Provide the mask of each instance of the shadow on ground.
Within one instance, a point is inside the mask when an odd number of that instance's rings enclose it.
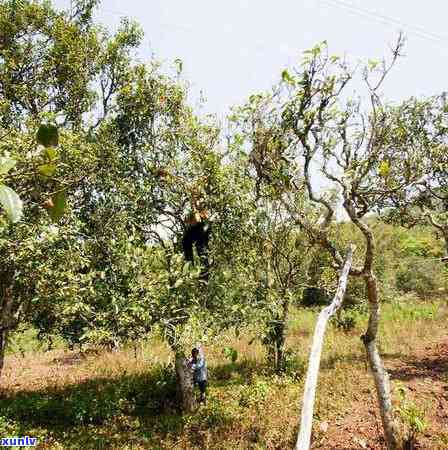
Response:
[[[416,378],[428,378],[435,381],[443,381],[448,371],[448,356],[444,356],[440,357],[425,357],[421,359],[417,358],[403,360],[403,366],[399,368],[393,368],[389,370],[390,375],[392,379],[397,379],[403,381],[409,381]]]
[[[175,379],[172,366],[159,366],[146,373],[132,374],[124,374],[112,377],[100,377],[60,387],[56,386],[36,391],[2,391],[0,399],[0,435],[40,435],[40,442],[45,442],[45,449],[53,443],[63,443],[64,448],[102,449],[125,448],[124,442],[129,442],[146,448],[159,449],[160,441],[168,435],[173,439],[183,434],[195,439],[193,430],[210,430],[219,431],[219,428],[229,426],[233,421],[216,399],[210,398],[206,407],[202,406],[194,416],[183,416],[177,408]],[[240,369],[243,374],[245,370],[243,364]]]

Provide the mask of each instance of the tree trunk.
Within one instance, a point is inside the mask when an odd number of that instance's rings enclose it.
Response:
[[[193,376],[192,370],[188,365],[188,360],[183,353],[175,353],[175,366],[177,381],[177,389],[179,402],[184,413],[193,413],[197,408],[197,403],[194,391]]]
[[[447,226],[444,230],[443,237],[445,245],[445,257],[442,258],[442,263],[443,261],[448,268],[448,228]]]
[[[341,307],[346,289],[354,248],[355,247],[351,246],[347,255],[346,260],[339,279],[338,288],[334,298],[331,304],[323,309],[318,317],[314,333],[305,383],[300,426],[296,446],[296,450],[309,450],[310,445],[315,394],[317,383],[322,349],[326,327],[329,319]]]
[[[388,450],[400,450],[397,426],[393,414],[389,376],[383,365],[380,355],[377,348],[377,339],[380,315],[380,306],[378,296],[378,291],[376,277],[371,271],[365,278],[370,311],[369,321],[366,333],[361,338],[365,346],[370,368],[374,379],[380,411],[381,418]]]
[[[285,367],[285,357],[284,353],[285,339],[285,324],[282,323],[278,331],[278,335],[275,342],[275,350],[276,354],[275,365],[275,369],[277,373],[281,373]]]
[[[275,364],[276,362],[276,372],[279,373],[285,370],[285,349],[286,333],[287,323],[289,311],[289,299],[285,298],[286,292],[282,292],[283,301],[282,308],[282,314],[276,329],[275,343],[276,357]]]
[[[4,365],[4,361],[5,353],[8,337],[8,331],[0,328],[0,380],[2,375]]]
[[[13,305],[14,307],[11,284],[11,272],[5,271],[0,273],[0,379],[1,379],[4,363],[4,359],[8,338],[9,331],[13,329],[16,324],[13,318]]]
[[[365,334],[361,338],[364,343],[370,368],[374,379],[377,395],[385,439],[388,450],[400,450],[402,447],[397,425],[394,419],[392,406],[390,384],[388,374],[384,367],[379,353],[377,347],[377,339],[380,316],[380,305],[378,295],[377,281],[373,270],[375,250],[375,241],[374,236],[368,225],[360,220],[353,203],[350,199],[345,198],[344,203],[344,207],[353,223],[355,224],[365,237],[366,246],[364,266],[360,275],[364,277],[369,305],[370,312],[368,326]]]

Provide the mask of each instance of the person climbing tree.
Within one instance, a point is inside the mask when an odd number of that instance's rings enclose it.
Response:
[[[204,203],[203,184],[207,182],[207,176],[202,177],[192,183],[188,183],[185,179],[171,173],[164,168],[157,168],[154,172],[157,177],[161,178],[167,182],[175,182],[181,185],[190,196],[191,212],[185,219],[185,229],[181,243],[184,256],[187,261],[194,262],[194,247],[203,267],[201,274],[201,279],[208,282],[209,270],[209,260],[208,253],[211,228],[210,215]]]
[[[182,246],[185,259],[192,262],[194,261],[194,257],[193,253],[195,247],[198,256],[204,266],[201,274],[201,278],[207,281],[209,274],[209,258],[208,256],[209,242],[211,231],[211,224],[209,220],[207,211],[203,210],[200,212],[194,212],[189,215],[186,220],[186,229],[182,239]]]

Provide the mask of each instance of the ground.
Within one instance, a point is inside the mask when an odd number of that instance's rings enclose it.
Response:
[[[138,347],[117,352],[93,351],[83,353],[63,349],[17,353],[8,356],[2,379],[2,397],[0,401],[0,437],[25,435],[39,437],[39,448],[66,449],[280,449],[293,448],[296,438],[307,355],[317,311],[296,309],[290,322],[288,344],[290,351],[287,376],[274,376],[266,364],[263,349],[258,343],[250,343],[250,332],[244,337],[230,342],[228,337],[206,349],[209,364],[210,382],[207,405],[191,416],[181,416],[174,406],[172,373],[169,364],[171,356],[166,346],[155,340],[139,343]],[[447,308],[443,302],[412,304],[395,303],[384,306],[380,348],[391,377],[395,408],[404,406],[399,394],[400,386],[408,406],[414,404],[428,426],[417,437],[419,449],[447,450],[448,446],[448,367]],[[365,316],[360,315],[355,328],[347,332],[330,325],[324,349],[315,408],[312,449],[385,449],[375,394],[359,336],[365,326]],[[233,363],[225,360],[222,351],[223,345],[233,345],[238,352],[238,360]],[[402,421],[403,430],[409,429],[410,421]]]

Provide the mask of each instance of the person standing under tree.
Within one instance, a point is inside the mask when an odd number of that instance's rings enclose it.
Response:
[[[200,392],[200,398],[199,402],[206,404],[207,373],[207,368],[206,361],[204,355],[199,346],[197,346],[192,349],[192,357],[189,364],[193,372],[193,379],[194,385],[198,385]]]

